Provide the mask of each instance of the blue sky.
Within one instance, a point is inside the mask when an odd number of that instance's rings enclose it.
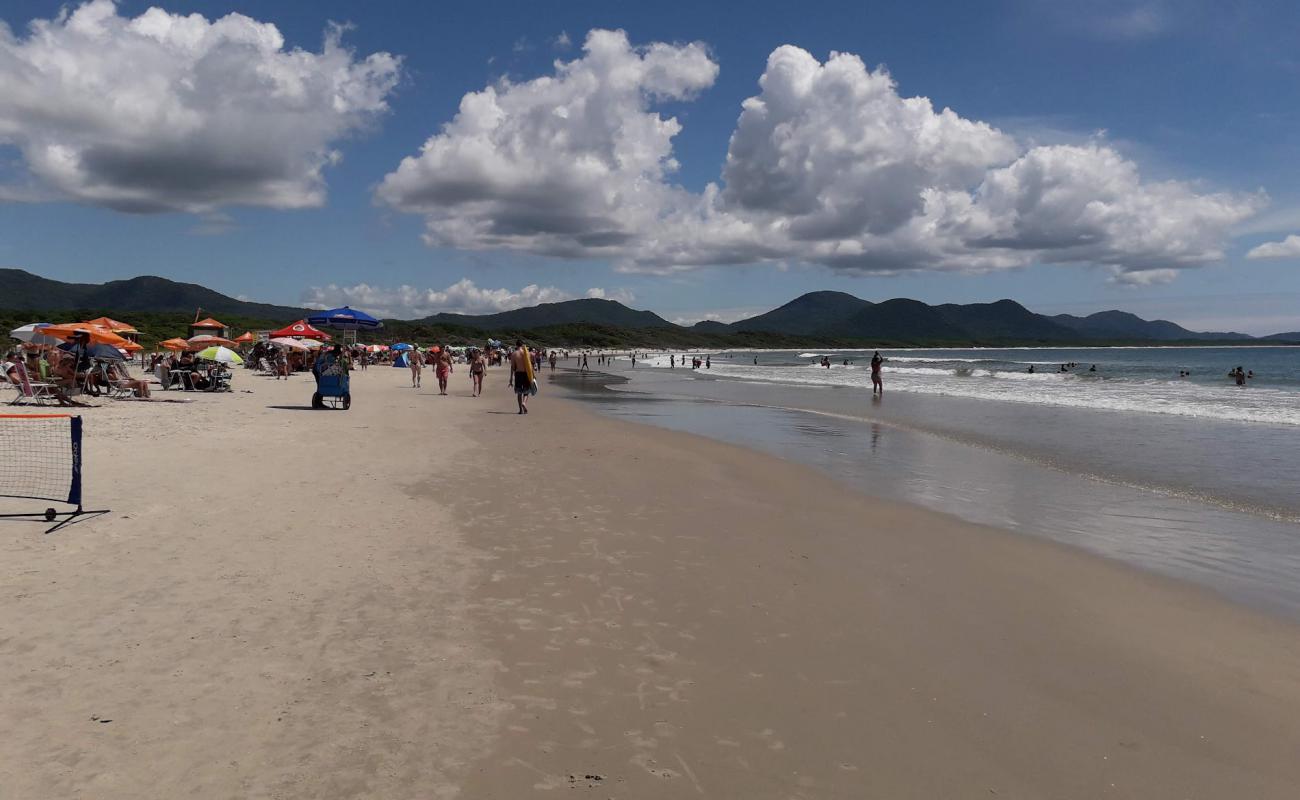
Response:
[[[247,85],[250,65],[229,42],[194,56],[150,52],[133,39],[149,3],[122,2],[100,14],[94,35],[71,32],[58,3],[10,1],[0,11],[11,32],[0,44],[0,71],[21,70],[21,79],[0,82],[0,263],[68,281],[97,281],[146,273],[202,283],[232,295],[286,304],[338,300],[404,315],[442,309],[480,311],[595,292],[681,320],[743,317],[814,289],[840,289],[874,300],[905,296],[939,303],[1011,298],[1049,314],[1119,308],[1200,328],[1264,333],[1300,329],[1300,239],[1300,153],[1300,60],[1294,45],[1300,10],[1294,3],[1100,2],[710,4],[602,2],[520,3],[167,2],[167,15],[201,14],[209,23],[234,12],[276,27],[285,42],[257,50],[271,70],[295,47],[319,56],[301,75],[329,79],[275,111]],[[460,132],[444,132],[465,96],[493,85],[499,105],[498,127],[476,140],[482,121],[460,116]],[[549,102],[589,113],[592,121],[532,122]],[[37,69],[53,52],[78,66],[58,78]],[[322,46],[330,22],[348,23],[339,53]],[[948,127],[924,148],[904,139],[919,126],[932,130]],[[627,43],[608,37],[583,50],[591,30],[625,30]],[[613,240],[591,244],[573,228],[613,230]],[[1030,177],[1056,185],[1057,204],[1036,195]],[[350,82],[344,111],[331,77],[343,73]],[[40,48],[28,24],[51,19]],[[933,211],[936,191],[962,207]],[[741,113],[746,98],[758,98],[763,109]],[[882,140],[864,151],[853,142],[874,136]],[[666,134],[655,125],[672,117],[679,126]],[[833,50],[860,58],[831,63]],[[799,75],[783,90],[777,73]],[[615,78],[636,73],[631,90]],[[908,104],[929,97],[932,111]],[[557,79],[556,59],[572,65]]]

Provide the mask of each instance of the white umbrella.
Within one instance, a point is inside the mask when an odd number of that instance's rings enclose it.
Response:
[[[308,349],[317,349],[323,346],[322,342],[314,340],[302,340],[301,344]]]
[[[16,328],[9,333],[11,337],[23,342],[39,345],[52,345],[56,346],[63,343],[63,339],[43,334],[39,330],[48,323],[33,323]]]
[[[270,344],[291,349],[306,350],[310,349],[302,341],[286,337],[282,337],[268,340]]]

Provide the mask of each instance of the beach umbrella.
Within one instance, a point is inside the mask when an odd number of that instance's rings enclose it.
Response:
[[[62,343],[63,339],[42,333],[41,330],[49,323],[33,323],[10,330],[10,337],[29,344],[40,345],[56,345]]]
[[[317,329],[304,319],[290,324],[279,330],[275,331],[270,334],[270,338],[279,338],[290,337],[307,338],[323,340],[329,340],[331,337],[327,334]]]
[[[213,346],[205,349],[197,353],[197,357],[206,360],[215,361],[220,363],[238,365],[243,364],[243,359],[235,352],[224,346]]]
[[[393,351],[407,351],[415,349],[412,345],[405,343],[399,343],[390,346],[389,349]]]
[[[377,329],[383,327],[381,321],[363,312],[344,307],[317,312],[309,316],[306,321],[310,326],[325,327],[331,327],[346,330]]]
[[[92,343],[110,345],[114,347],[123,346],[129,341],[101,327],[74,323],[62,323],[43,326],[40,330],[41,334],[56,338],[62,341],[70,340],[78,333],[83,331],[88,334]]]
[[[200,350],[212,346],[224,346],[231,347],[235,346],[235,342],[221,337],[206,334],[202,334],[190,338],[187,341],[189,349]]]
[[[308,349],[317,349],[324,346],[323,342],[311,339],[301,340],[301,345]]]
[[[273,338],[269,340],[270,344],[281,347],[298,350],[308,350],[309,348],[303,341],[295,339],[280,337],[282,338]]]
[[[119,349],[111,345],[99,343],[92,343],[86,347],[86,354],[92,358],[104,360],[110,360],[123,361],[126,357]],[[78,346],[75,343],[70,342],[58,345],[59,349],[65,351],[71,351]]]
[[[181,338],[173,338],[159,342],[159,346],[169,350],[178,351],[188,349],[190,343],[186,340]]]
[[[254,342],[256,340],[256,336],[251,332],[246,332],[238,337],[236,337],[234,341],[241,344]]]
[[[129,324],[117,321],[107,317],[101,317],[91,320],[87,320],[84,324],[97,326],[118,334],[126,333],[135,334],[140,332]]]

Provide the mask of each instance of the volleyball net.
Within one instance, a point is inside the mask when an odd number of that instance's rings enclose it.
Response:
[[[76,507],[71,511],[59,511],[52,507],[38,511],[0,514],[4,518],[44,517],[48,522],[60,516],[67,517],[46,532],[51,532],[84,514],[101,514],[107,511],[85,511],[82,507],[82,418],[75,415],[16,414],[0,416],[0,497],[61,503]]]

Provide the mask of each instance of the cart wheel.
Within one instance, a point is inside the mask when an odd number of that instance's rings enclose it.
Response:
[[[342,397],[342,407],[345,411],[350,409],[351,399],[350,393],[345,393]]]
[[[318,392],[313,394],[311,403],[313,409],[320,409],[324,407],[321,394]]]

